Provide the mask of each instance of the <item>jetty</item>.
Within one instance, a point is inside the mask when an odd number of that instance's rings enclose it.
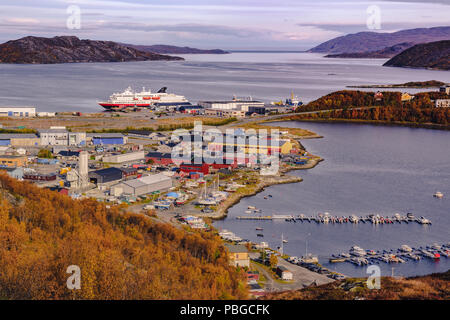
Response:
[[[319,214],[315,216],[307,216],[303,214],[296,215],[264,215],[266,216],[259,215],[237,216],[236,219],[243,220],[283,220],[287,222],[298,222],[296,221],[323,224],[342,224],[349,223],[353,224],[364,223],[370,223],[376,225],[380,224],[385,225],[416,223],[424,225],[430,225],[432,224],[430,220],[422,216],[418,218],[409,212],[407,215],[396,214],[393,216],[386,216],[377,214],[373,214],[365,216],[358,216],[354,215],[344,216],[334,216],[327,213]]]

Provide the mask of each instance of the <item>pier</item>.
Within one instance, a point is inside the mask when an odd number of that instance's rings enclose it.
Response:
[[[319,214],[316,216],[306,216],[302,214],[296,216],[292,215],[276,215],[268,216],[270,215],[262,216],[258,215],[238,216],[235,219],[244,220],[284,220],[287,222],[305,222],[321,224],[341,224],[350,223],[354,224],[363,223],[369,223],[377,225],[380,224],[401,224],[416,223],[424,225],[430,225],[432,224],[430,220],[424,217],[416,218],[413,214],[408,214],[405,216],[398,214],[391,216],[372,215],[362,216],[351,215],[349,216],[332,216],[328,213],[323,214]]]

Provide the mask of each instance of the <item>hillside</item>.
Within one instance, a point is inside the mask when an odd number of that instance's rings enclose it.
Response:
[[[410,29],[391,33],[373,32],[361,32],[338,37],[325,42],[309,50],[310,52],[336,54],[345,53],[356,53],[377,51],[403,43],[412,43],[416,44],[442,40],[446,40],[450,39],[450,26],[446,26],[442,27]]]
[[[415,45],[392,58],[383,65],[385,66],[401,67],[422,68],[444,70],[450,70],[450,40],[446,40],[444,41],[440,41]]]
[[[378,290],[370,290],[367,288],[366,279],[347,279],[316,287],[310,287],[296,291],[290,291],[266,295],[261,299],[270,300],[353,300],[357,299],[376,300],[450,300],[450,270],[444,273],[408,278],[404,279],[400,278],[382,277],[380,283],[381,288]]]
[[[375,51],[361,52],[348,53],[332,54],[327,55],[324,57],[331,58],[377,58],[375,59],[382,58],[390,58],[413,46],[415,44],[411,42],[405,42],[379,50]]]
[[[140,51],[111,41],[104,41],[82,40],[73,36],[63,36],[51,38],[36,37],[31,36],[10,41],[0,45],[0,63],[37,64],[71,63],[90,62],[115,62],[136,61],[159,60],[183,60],[182,58]]]
[[[436,108],[433,100],[440,99],[449,99],[449,95],[435,91],[418,93],[414,94],[414,98],[408,101],[401,101],[402,93],[400,92],[387,91],[381,92],[382,96],[376,100],[374,92],[343,90],[328,94],[318,99],[298,108],[297,111],[315,111],[324,110],[323,112],[304,114],[298,114],[290,117],[291,120],[339,121],[364,122],[377,123],[411,125],[409,126],[426,126],[446,129],[450,129],[450,108]]]
[[[160,54],[228,54],[229,52],[219,49],[200,49],[188,47],[183,47],[167,45],[141,45],[123,44],[141,51],[150,52]]]
[[[73,200],[69,197],[50,190],[39,188],[30,182],[20,182],[2,173],[0,180],[0,299],[177,299],[241,299],[247,297],[244,274],[229,265],[228,255],[219,237],[207,232],[191,232],[176,228],[168,224],[159,223],[143,215],[127,213],[118,206],[109,208],[93,199]],[[80,266],[81,272],[81,289],[73,291],[67,290],[66,281],[70,275],[66,273],[67,267],[72,265]]]

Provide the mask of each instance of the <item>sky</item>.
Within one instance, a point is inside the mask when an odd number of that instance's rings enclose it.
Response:
[[[392,32],[404,29],[450,25],[450,0],[399,0],[395,1],[325,0],[156,0],[0,0],[0,43],[30,35],[48,37],[64,35],[72,35],[83,39],[108,40],[142,45],[163,44],[202,48],[241,49],[254,49],[305,50],[335,37],[363,31]]]

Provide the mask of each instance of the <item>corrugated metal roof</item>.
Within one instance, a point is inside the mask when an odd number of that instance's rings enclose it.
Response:
[[[144,176],[143,177],[131,180],[125,181],[123,183],[133,188],[138,188],[143,186],[158,183],[162,183],[160,182],[171,180],[171,178],[166,176],[162,174],[156,174],[152,175]]]
[[[38,138],[36,134],[0,134],[0,140],[10,139],[15,138],[21,138],[25,139],[34,138]]]

